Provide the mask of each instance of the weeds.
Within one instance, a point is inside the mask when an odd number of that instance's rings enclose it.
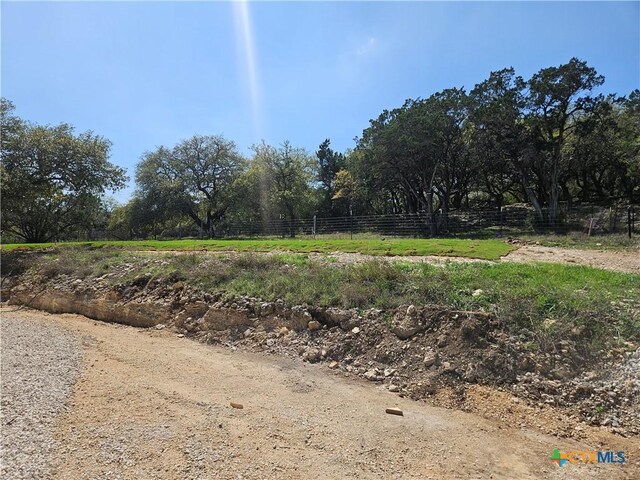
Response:
[[[362,309],[374,307],[388,309],[407,304],[438,304],[457,310],[482,310],[495,313],[508,331],[517,332],[526,329],[535,334],[535,343],[540,349],[570,335],[575,327],[581,329],[580,339],[590,348],[620,340],[640,341],[640,276],[585,267],[555,264],[475,263],[451,263],[441,267],[426,264],[394,263],[378,260],[344,265],[319,262],[300,254],[287,253],[262,255],[255,253],[225,255],[132,253],[112,248],[102,248],[95,250],[66,248],[38,259],[32,270],[48,279],[63,274],[84,278],[95,278],[110,272],[120,272],[115,280],[106,277],[105,281],[131,281],[143,275],[174,281],[179,280],[207,291],[224,292],[227,297],[250,296],[270,301],[283,298],[287,303]],[[6,260],[16,253],[3,255],[3,272],[13,260]]]
[[[0,258],[0,277],[5,278],[11,276],[17,276],[24,273],[41,260],[42,254],[16,251],[18,252],[6,253],[3,252]]]

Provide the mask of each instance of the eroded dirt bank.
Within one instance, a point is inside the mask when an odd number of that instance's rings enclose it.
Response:
[[[144,275],[121,282],[107,282],[109,275],[124,275],[131,266],[87,281],[64,274],[49,278],[25,275],[11,290],[10,302],[56,313],[79,313],[95,319],[142,327],[164,329],[207,343],[298,358],[306,363],[319,363],[344,375],[360,377],[399,396],[472,412],[477,412],[550,433],[580,438],[587,426],[597,426],[623,436],[637,436],[640,432],[640,355],[631,343],[619,349],[588,353],[582,346],[589,341],[587,328],[574,328],[567,339],[557,340],[523,329],[515,336],[492,315],[484,312],[457,311],[434,305],[407,305],[385,311],[376,309],[360,310],[287,305],[282,301],[268,302],[248,297],[225,298],[223,291],[217,294],[200,291],[181,282]],[[504,392],[509,402],[499,408],[487,408],[482,395]],[[529,411],[525,417],[513,412],[516,404],[525,406]],[[531,344],[541,345],[538,350],[532,350]]]
[[[585,427],[582,440],[546,436],[534,427],[520,427],[517,422],[482,418],[478,415],[437,408],[394,395],[379,384],[345,375],[324,365],[217,346],[200,345],[167,329],[138,329],[121,325],[98,322],[74,315],[50,315],[28,310],[8,313],[4,310],[1,315],[15,317],[31,327],[54,325],[81,337],[84,351],[84,369],[71,397],[70,410],[61,417],[54,435],[59,444],[53,455],[53,479],[95,478],[150,479],[269,478],[400,478],[445,479],[489,478],[499,479],[638,478],[638,464],[632,453],[638,450],[637,439],[617,437],[602,429]],[[560,469],[548,458],[556,447],[565,451],[615,448],[629,452],[627,464],[569,465]],[[469,395],[488,409],[510,411],[519,418],[544,422],[537,410],[511,401],[511,396],[475,385]],[[403,418],[383,413],[390,405],[404,410]],[[242,403],[243,410],[231,408],[230,402]]]

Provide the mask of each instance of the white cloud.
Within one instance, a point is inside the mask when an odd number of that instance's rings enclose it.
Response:
[[[378,44],[377,38],[373,37],[369,37],[358,45],[356,49],[355,53],[360,56],[365,56],[370,54],[374,52]]]

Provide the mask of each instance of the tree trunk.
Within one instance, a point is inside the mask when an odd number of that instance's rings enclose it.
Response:
[[[559,227],[559,198],[560,190],[558,184],[557,177],[558,173],[555,167],[551,177],[550,193],[549,206],[548,219],[549,227],[555,229]]]
[[[526,194],[529,201],[533,207],[536,213],[536,217],[539,224],[542,224],[544,220],[544,217],[541,205],[535,193],[529,184],[528,178],[524,170],[520,167],[520,172],[521,182]]]
[[[560,166],[562,155],[561,147],[563,143],[563,132],[561,128],[559,135],[559,137],[553,149],[552,169],[549,186],[549,210],[548,217],[549,227],[553,229],[559,229],[560,213],[559,209],[560,189],[559,184]]]

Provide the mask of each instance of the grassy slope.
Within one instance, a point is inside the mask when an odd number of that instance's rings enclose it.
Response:
[[[114,247],[130,250],[196,250],[219,251],[260,252],[278,250],[300,253],[309,253],[313,252],[324,253],[340,252],[395,256],[418,255],[429,255],[463,257],[491,260],[495,260],[508,253],[515,247],[504,242],[496,240],[436,239],[377,239],[355,240],[334,239],[330,240],[288,239],[284,240],[204,240],[132,241],[89,242],[49,244],[13,244],[4,246],[5,251],[20,249],[41,249],[53,247],[70,246]]]
[[[449,263],[442,267],[411,263],[390,263],[377,260],[339,266],[315,261],[302,254],[281,254],[270,256],[249,254],[234,256],[188,254],[151,256],[119,249],[105,248],[92,250],[76,248],[47,253],[34,267],[47,278],[63,273],[86,278],[102,276],[123,264],[136,265],[125,277],[115,277],[112,281],[118,283],[125,282],[145,274],[175,282],[181,281],[209,291],[224,292],[229,296],[248,295],[268,300],[283,299],[288,303],[351,308],[389,308],[409,304],[440,304],[455,309],[492,311],[514,332],[524,328],[537,332],[544,341],[565,338],[573,327],[586,326],[595,343],[601,343],[610,338],[640,341],[640,275],[626,274],[579,266],[541,263],[531,264],[501,263]]]

